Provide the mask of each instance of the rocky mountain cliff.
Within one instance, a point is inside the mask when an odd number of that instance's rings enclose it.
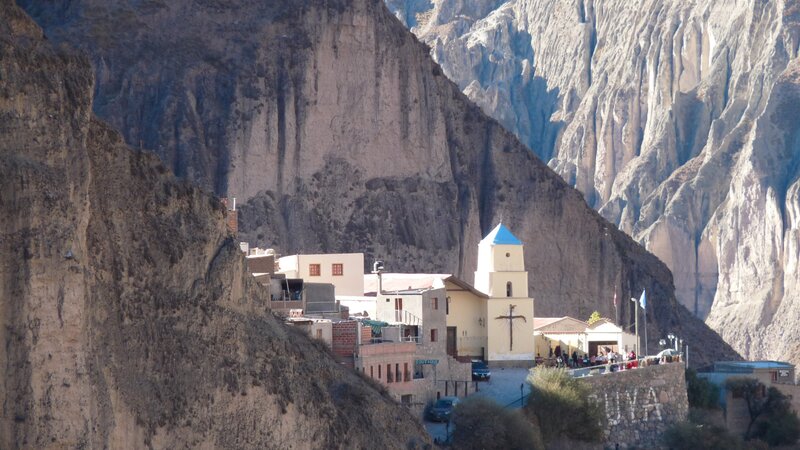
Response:
[[[42,30],[9,0],[0,1],[0,229],[0,448],[374,448],[406,448],[429,443],[423,428],[409,413],[351,371],[339,367],[320,344],[281,324],[266,311],[266,295],[250,281],[241,252],[224,225],[225,210],[217,200],[171,175],[154,154],[129,150],[118,133],[92,115],[93,72],[88,60],[63,49],[55,51],[43,39]]]
[[[800,151],[798,82],[800,33],[800,1],[738,2],[724,0],[601,2],[590,0],[524,0],[476,2],[453,0],[387,0],[387,4],[432,50],[433,57],[468,96],[524,142],[570,184],[579,189],[591,205],[666,262],[674,274],[678,300],[713,327],[743,355],[750,358],[791,359],[797,362],[800,345],[798,262],[800,256],[798,183]]]
[[[647,289],[653,310],[649,315],[651,342],[671,330],[706,346],[697,363],[716,357],[737,357],[716,335],[676,303],[671,274],[664,265],[588,207],[581,196],[515,138],[471,103],[429,57],[429,48],[419,43],[379,0],[234,1],[114,2],[83,0],[56,5],[24,1],[25,7],[44,28],[50,39],[85,48],[97,69],[95,112],[121,129],[128,143],[155,150],[179,175],[239,200],[242,237],[253,244],[274,247],[282,253],[364,251],[368,259],[380,257],[392,271],[452,271],[471,281],[480,238],[502,219],[526,244],[526,262],[538,316],[569,314],[586,318],[594,310],[633,323],[632,302],[623,302],[616,313],[611,301],[615,288],[623,299]]]

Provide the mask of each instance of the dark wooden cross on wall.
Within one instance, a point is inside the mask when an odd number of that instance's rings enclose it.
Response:
[[[510,351],[513,351],[513,319],[523,319],[523,321],[527,322],[525,316],[519,315],[513,315],[513,311],[516,305],[509,305],[509,314],[505,316],[499,316],[494,319],[508,319],[509,323]]]

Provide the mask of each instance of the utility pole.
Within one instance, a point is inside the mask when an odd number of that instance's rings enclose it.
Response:
[[[643,290],[639,302],[643,308],[644,318],[644,341],[645,357],[648,353],[648,349],[647,328],[647,321],[646,298],[646,290]]]

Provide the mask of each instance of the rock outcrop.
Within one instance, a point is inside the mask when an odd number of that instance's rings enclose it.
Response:
[[[379,0],[235,1],[114,2],[86,0],[60,5],[22,2],[52,40],[79,46],[89,53],[97,72],[95,111],[122,131],[128,143],[154,150],[181,176],[240,201],[241,235],[252,244],[275,247],[282,253],[364,251],[369,259],[380,256],[393,271],[455,272],[470,281],[476,264],[478,241],[501,219],[526,243],[526,262],[538,316],[567,314],[587,318],[593,310],[633,323],[631,302],[623,302],[616,313],[611,300],[615,289],[623,299],[647,289],[653,309],[649,315],[652,342],[672,330],[709,348],[696,362],[737,356],[716,335],[676,303],[671,274],[664,265],[588,207],[583,198],[494,120],[488,119],[430,59],[428,47],[418,42]]]
[[[430,443],[421,425],[403,408],[354,373],[337,365],[324,347],[276,320],[265,308],[266,296],[247,274],[243,256],[224,225],[225,209],[217,200],[171,175],[154,154],[129,150],[118,133],[92,115],[93,72],[88,60],[63,49],[55,51],[43,38],[42,30],[9,0],[0,3],[0,216],[0,448],[371,448],[376,447],[403,448]]]
[[[607,2],[542,0],[494,2],[387,0],[387,4],[431,49],[433,57],[468,96],[522,140],[608,219],[660,257],[673,270],[678,300],[715,329],[744,356],[751,358],[788,359],[799,363],[800,330],[797,323],[800,289],[797,278],[798,244],[798,160],[800,153],[797,113],[800,30],[800,5],[797,1],[735,2],[720,0]]]

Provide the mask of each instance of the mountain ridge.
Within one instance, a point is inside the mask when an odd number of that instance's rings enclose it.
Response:
[[[98,83],[95,107],[99,115],[122,129],[128,143],[153,142],[151,148],[166,161],[178,159],[190,165],[176,171],[210,189],[225,185],[225,195],[239,197],[242,239],[286,253],[364,251],[367,260],[380,257],[392,271],[454,272],[469,281],[476,264],[478,241],[501,220],[525,243],[531,293],[537,302],[537,315],[568,314],[586,318],[594,309],[627,325],[633,322],[632,306],[623,301],[615,313],[611,294],[635,296],[647,288],[654,310],[648,316],[653,344],[669,330],[706,343],[709,351],[694,362],[737,357],[717,336],[675,303],[671,275],[666,267],[588,207],[581,196],[492,119],[487,118],[430,60],[427,46],[420,43],[376,0],[270,3],[274,15],[260,11],[261,3],[243,0],[215,8],[213,27],[192,15],[193,1],[174,2],[157,14],[131,3],[74,2],[57,15],[49,5],[26,5],[52,39],[85,49],[97,67]],[[132,45],[125,32],[99,36],[95,31],[106,18],[121,17],[145,30]],[[217,51],[233,42],[249,53],[245,60],[212,65]],[[191,42],[191,55],[175,61],[175,42]],[[117,55],[116,48],[129,48],[128,55]],[[205,30],[201,37],[184,30]],[[214,179],[223,165],[226,175]],[[251,36],[241,30],[257,30]]]

